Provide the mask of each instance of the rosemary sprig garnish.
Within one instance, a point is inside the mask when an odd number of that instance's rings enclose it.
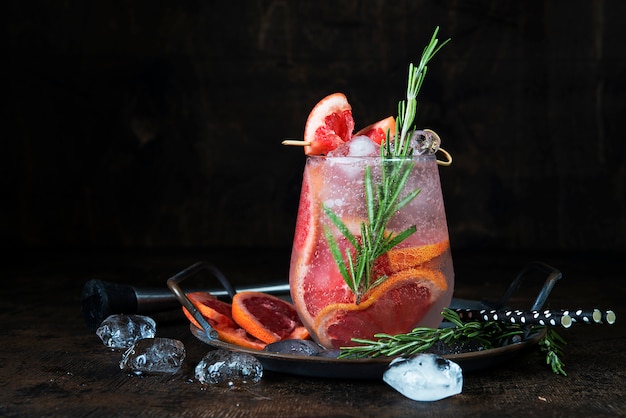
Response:
[[[417,110],[417,97],[427,71],[427,64],[447,41],[440,45],[437,36],[438,26],[423,52],[418,66],[409,65],[407,96],[406,100],[400,101],[398,107],[397,128],[393,142],[388,131],[386,140],[380,149],[381,167],[381,181],[375,184],[370,167],[366,167],[364,180],[367,221],[361,222],[359,240],[330,208],[323,206],[324,211],[331,221],[352,246],[353,250],[348,249],[343,254],[335,237],[328,226],[324,232],[332,255],[344,280],[355,296],[355,303],[358,304],[365,293],[385,280],[385,276],[373,277],[372,270],[376,259],[393,248],[414,233],[417,228],[413,225],[396,234],[387,231],[387,225],[393,215],[413,200],[420,193],[419,188],[402,195],[404,189],[414,165],[413,161],[409,158],[412,154],[409,138],[414,130],[413,124]]]
[[[324,231],[330,250],[342,276],[350,289],[355,295],[355,304],[359,303],[362,296],[370,289],[381,283],[387,277],[383,276],[376,278],[372,277],[373,266],[376,259],[394,247],[416,231],[414,224],[396,235],[386,231],[386,226],[393,214],[401,209],[418,195],[420,190],[414,190],[401,199],[399,194],[404,188],[413,166],[412,161],[408,160],[398,164],[382,164],[382,177],[380,183],[374,187],[370,167],[365,168],[365,189],[367,216],[367,222],[361,222],[360,229],[360,240],[355,236],[338,216],[328,207],[323,206],[323,210],[333,223],[354,248],[354,254],[349,250],[345,251],[345,260],[338,243],[329,227],[325,227]]]
[[[454,326],[447,328],[433,328],[419,327],[406,334],[391,335],[387,334],[377,334],[373,336],[377,340],[355,339],[351,340],[361,345],[341,348],[340,358],[372,358],[382,356],[408,356],[427,351],[438,343],[442,343],[447,346],[470,344],[477,346],[481,349],[489,349],[506,345],[526,334],[527,330],[522,324],[506,324],[495,321],[483,322],[476,321],[468,322],[462,322],[457,313],[445,307],[441,315]],[[548,327],[545,334],[538,343],[542,351],[546,353],[546,362],[556,374],[566,375],[561,357],[562,353],[561,344],[565,344],[563,338],[553,329]],[[531,329],[538,330],[545,327],[538,326]]]
[[[449,38],[440,45],[437,36],[440,27],[436,27],[429,43],[424,49],[418,66],[416,67],[411,63],[409,66],[407,90],[407,96],[406,100],[400,101],[398,105],[398,116],[396,119],[397,126],[395,146],[393,148],[393,156],[406,156],[409,151],[411,133],[415,130],[413,123],[417,112],[417,97],[427,73],[427,64],[441,48],[451,40]],[[390,146],[390,141],[387,141],[387,145]]]

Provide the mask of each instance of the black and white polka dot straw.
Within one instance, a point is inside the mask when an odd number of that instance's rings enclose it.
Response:
[[[605,323],[611,325],[616,321],[616,315],[612,310],[602,311],[598,309],[588,310],[535,310],[531,311],[511,310],[488,310],[456,309],[455,311],[463,322],[477,321],[482,322],[498,321],[504,323],[528,325],[561,326],[565,328],[571,327],[574,323],[597,324],[601,324]]]

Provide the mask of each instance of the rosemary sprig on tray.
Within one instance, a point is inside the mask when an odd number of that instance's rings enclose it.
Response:
[[[409,65],[407,96],[406,100],[400,101],[398,107],[397,128],[393,142],[388,131],[387,138],[381,149],[381,180],[375,185],[370,167],[365,167],[365,197],[368,221],[361,222],[358,240],[341,219],[329,208],[323,205],[323,211],[352,246],[353,252],[349,249],[343,254],[335,237],[328,227],[324,231],[333,258],[344,280],[355,296],[355,303],[359,305],[362,295],[385,280],[386,276],[372,277],[373,262],[417,231],[414,225],[396,234],[387,231],[387,225],[393,215],[413,200],[420,193],[419,189],[411,191],[403,196],[402,194],[414,165],[413,161],[409,158],[412,154],[409,141],[411,134],[415,129],[413,124],[417,110],[417,97],[427,71],[427,64],[447,41],[440,45],[437,36],[438,26],[423,52],[418,66]]]
[[[445,308],[441,315],[454,326],[447,328],[428,328],[424,327],[416,328],[409,333],[396,335],[382,334],[373,335],[377,340],[357,339],[352,340],[361,345],[350,347],[342,347],[340,358],[370,358],[382,356],[407,356],[427,351],[432,348],[438,343],[442,343],[448,346],[470,344],[477,346],[481,349],[489,349],[506,345],[515,340],[519,340],[527,331],[522,324],[509,324],[496,321],[481,322],[477,321],[462,322],[458,314],[449,308]],[[561,359],[562,351],[561,345],[566,343],[554,329],[548,327],[545,334],[539,342],[542,351],[546,353],[546,362],[556,374],[566,375],[564,368],[564,364]],[[543,325],[531,328],[535,330],[542,329]]]
[[[566,376],[567,374],[564,370],[564,364],[561,359],[562,353],[562,345],[566,344],[565,340],[552,328],[548,327],[547,328],[545,336],[539,341],[539,345],[542,351],[546,353],[546,362],[551,368],[555,374],[559,374]]]

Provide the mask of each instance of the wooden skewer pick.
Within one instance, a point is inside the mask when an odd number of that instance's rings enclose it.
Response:
[[[299,140],[295,140],[285,139],[287,140],[283,140],[282,143],[283,145],[296,146],[309,146],[312,144],[308,141]]]

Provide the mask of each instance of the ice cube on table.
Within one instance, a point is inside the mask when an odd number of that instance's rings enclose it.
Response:
[[[203,384],[216,384],[226,382],[250,382],[255,383],[259,382],[263,374],[263,368],[260,362],[253,356],[249,354],[238,352],[231,352],[227,350],[218,349],[208,353],[198,364],[195,369],[195,376],[198,381]]]
[[[173,374],[180,370],[186,355],[184,344],[178,340],[167,338],[158,338],[148,338],[137,341],[132,347],[128,348],[123,355],[119,365],[122,370],[128,370],[137,374],[148,373],[158,373]]]
[[[96,332],[98,336],[107,347],[114,348],[127,348],[131,346],[140,339],[156,337],[156,323],[152,318],[140,315],[132,315],[116,314],[108,317],[102,322]]]
[[[463,382],[462,370],[459,365],[449,360],[434,354],[419,354],[405,358],[398,358],[392,361],[383,375],[383,380],[400,393],[413,400],[420,401],[435,401],[461,393]]]

